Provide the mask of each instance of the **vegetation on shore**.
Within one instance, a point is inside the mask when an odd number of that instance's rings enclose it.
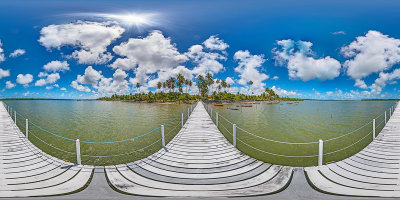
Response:
[[[160,92],[140,92],[141,83],[137,83],[136,86],[139,92],[135,94],[114,94],[110,97],[104,97],[98,98],[98,100],[113,101],[125,101],[146,102],[150,103],[155,102],[187,102],[201,99],[215,101],[243,101],[247,100],[254,101],[272,101],[276,100],[289,101],[300,101],[304,99],[284,97],[277,95],[274,90],[265,87],[265,91],[259,95],[249,94],[242,94],[238,92],[235,94],[230,93],[231,85],[222,80],[216,80],[213,78],[211,73],[207,73],[206,76],[199,75],[197,78],[198,81],[197,86],[199,90],[199,94],[192,95],[188,93],[188,88],[192,86],[193,82],[189,80],[186,80],[182,74],[178,74],[176,78],[172,77],[166,81],[157,83],[157,87]],[[249,81],[249,86],[253,85],[253,81]],[[186,91],[184,91],[184,86],[186,86]]]

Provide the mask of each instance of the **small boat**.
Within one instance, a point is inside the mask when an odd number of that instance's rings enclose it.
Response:
[[[214,106],[225,106],[222,104],[214,104]]]
[[[236,107],[254,107],[250,104],[251,105],[246,105],[244,104],[242,105],[236,105]]]
[[[235,110],[240,110],[237,108],[228,108],[226,109]]]

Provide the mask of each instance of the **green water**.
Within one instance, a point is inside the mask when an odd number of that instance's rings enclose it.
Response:
[[[372,139],[372,123],[364,125],[376,117],[376,131],[377,135],[384,126],[384,111],[388,109],[396,103],[393,101],[304,101],[300,102],[283,102],[279,104],[266,104],[268,103],[255,104],[250,108],[243,107],[238,110],[232,110],[227,108],[238,108],[235,104],[218,107],[213,106],[213,118],[215,122],[215,113],[217,112],[223,117],[219,117],[220,129],[228,140],[232,141],[232,122],[242,129],[237,129],[237,136],[241,141],[237,141],[237,147],[242,151],[251,156],[266,162],[277,164],[297,166],[308,166],[317,164],[317,157],[312,155],[318,155],[318,143],[306,144],[291,144],[281,143],[265,140],[260,137],[283,142],[301,143],[316,142],[320,139],[325,140],[341,136],[353,131],[353,133],[331,141],[324,142],[324,153],[337,152],[324,156],[324,163],[342,160],[356,153],[370,143]],[[292,157],[294,156],[314,156],[312,157]],[[252,136],[246,131],[251,133],[259,137]],[[342,151],[337,151],[346,147],[349,147]],[[389,111],[387,115],[389,118]],[[227,122],[228,119],[231,123]]]
[[[62,151],[75,152],[75,141],[66,140],[51,134],[52,133],[71,139],[92,142],[107,142],[124,140],[142,135],[155,129],[178,116],[184,111],[185,121],[187,117],[187,109],[190,105],[131,103],[125,102],[87,101],[47,100],[24,100],[20,101],[6,101],[5,103],[10,106],[23,116],[39,127],[29,124],[30,135],[29,138],[36,146],[48,153],[59,158],[73,162],[76,162],[76,155]],[[82,156],[82,163],[94,165],[104,165],[126,163],[143,158],[157,151],[161,148],[161,131],[158,129],[151,133],[134,140],[124,142],[107,144],[81,143],[81,154],[92,156],[107,156],[132,152],[131,154],[111,157],[94,157]],[[181,118],[179,117],[165,126],[165,131],[167,142],[179,131]],[[21,130],[25,133],[25,119],[18,115],[17,123]],[[60,149],[55,149],[47,144],[49,144]]]
[[[382,113],[396,103],[391,101],[305,101],[301,102],[283,102],[279,104],[256,103],[250,108],[239,108],[239,110],[231,110],[227,108],[236,108],[235,104],[218,107],[213,106],[213,120],[217,111],[220,115],[219,120],[221,132],[231,141],[232,124],[228,123],[224,118],[234,123],[239,127],[260,137],[286,142],[316,142],[320,139],[324,140],[340,136],[356,129],[369,122],[375,117],[381,115],[376,121],[377,134],[383,126],[384,117]],[[92,101],[52,101],[39,100],[35,101],[6,101],[5,103],[17,110],[20,114],[38,126],[52,133],[75,140],[103,142],[123,140],[142,135],[173,119],[181,113],[185,112],[185,121],[188,105],[172,105],[118,102]],[[237,145],[240,150],[251,156],[266,162],[276,164],[299,166],[317,165],[317,157],[285,157],[274,155],[268,153],[290,156],[306,156],[318,154],[318,144],[297,145],[272,142],[253,136],[237,128],[238,141]],[[100,165],[116,164],[129,162],[143,158],[161,149],[161,139],[160,129],[131,141],[109,144],[81,143],[81,154],[95,156],[106,156],[133,152],[126,155],[110,157],[93,157],[83,156],[81,161],[85,164]],[[338,161],[350,156],[357,152],[372,141],[372,134],[368,135],[372,130],[372,122],[350,135],[324,143],[324,153],[331,152],[348,146],[358,141],[358,143],[342,151],[324,156],[324,162]],[[62,151],[75,152],[75,141],[70,141],[57,137],[30,124],[29,128],[31,132],[29,138],[33,143],[46,152],[59,158],[75,162],[75,155]],[[167,142],[177,133],[180,127],[180,116],[165,126]],[[21,130],[25,130],[25,121],[22,117],[18,117],[17,123]],[[49,144],[58,148],[52,148]],[[243,142],[251,146],[247,146]]]

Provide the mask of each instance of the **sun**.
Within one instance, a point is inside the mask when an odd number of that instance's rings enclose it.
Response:
[[[154,24],[154,18],[156,14],[151,13],[141,14],[133,13],[130,13],[126,14],[108,14],[104,15],[104,17],[119,21],[122,25],[123,24],[127,26],[137,26],[150,25]]]

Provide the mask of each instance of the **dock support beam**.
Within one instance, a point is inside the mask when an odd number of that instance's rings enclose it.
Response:
[[[28,119],[26,119],[26,137],[28,140],[28,134],[29,136],[28,132],[29,134],[28,130],[29,132],[28,123]]]
[[[218,112],[216,112],[216,125],[218,129]]]
[[[320,139],[319,141],[319,145],[318,158],[318,166],[322,166],[323,164],[323,140]]]
[[[233,124],[233,145],[236,149],[236,136],[237,138],[236,133],[236,124]]]
[[[375,119],[373,119],[373,139],[375,139],[376,135],[375,136],[376,133],[375,132],[376,128],[375,123]]]
[[[164,125],[161,125],[161,129],[162,143],[162,147],[165,148],[165,140],[164,129]]]
[[[80,141],[78,138],[76,141],[76,153],[77,159],[76,157],[77,161],[77,164],[79,165],[83,164],[81,162],[81,158],[80,145]]]

